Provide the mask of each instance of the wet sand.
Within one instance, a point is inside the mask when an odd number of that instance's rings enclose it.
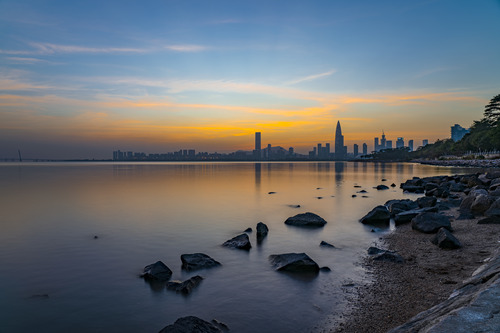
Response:
[[[373,278],[371,283],[359,286],[345,285],[345,291],[352,306],[324,332],[385,332],[404,323],[417,314],[447,299],[453,291],[461,286],[483,262],[487,258],[498,248],[500,237],[500,225],[477,225],[479,219],[463,220],[456,220],[459,214],[458,208],[444,212],[455,219],[452,220],[453,233],[462,244],[462,248],[455,250],[443,250],[429,242],[433,235],[420,233],[411,229],[411,224],[399,225],[396,230],[381,236],[377,245],[381,248],[396,251],[406,259],[405,263],[374,262],[367,256],[362,263]]]

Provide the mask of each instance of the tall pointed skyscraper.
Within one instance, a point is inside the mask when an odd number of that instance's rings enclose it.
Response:
[[[344,137],[342,134],[341,126],[339,120],[336,127],[335,142],[335,159],[344,159],[346,154],[345,148],[344,145]]]

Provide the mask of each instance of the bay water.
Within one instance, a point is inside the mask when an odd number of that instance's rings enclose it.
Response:
[[[391,199],[407,198],[416,199],[419,195],[403,193],[398,185],[411,177],[464,173],[466,169],[397,163],[348,162],[204,163],[28,163],[0,163],[0,332],[156,332],[180,317],[194,315],[206,320],[216,319],[227,324],[233,332],[305,332],[318,330],[326,319],[342,312],[346,304],[342,285],[363,283],[368,278],[359,262],[368,247],[374,244],[385,230],[374,230],[358,221],[374,207]],[[197,274],[205,278],[188,297],[165,289],[154,288],[140,277],[144,266],[162,260],[173,272],[172,280],[185,280]],[[332,271],[304,277],[276,272],[268,260],[269,255],[304,251],[321,266],[328,266]],[[221,267],[192,272],[181,271],[181,254],[202,252],[222,263]],[[303,229],[285,225],[286,218],[305,212],[317,213],[329,223],[319,229]],[[248,226],[254,230],[249,235],[252,245],[251,251],[229,249],[221,246],[223,242],[242,233]],[[263,221],[270,229],[268,237],[260,245],[256,242],[255,225]],[[378,184],[397,185],[381,192],[373,188]],[[321,240],[333,244],[335,248],[319,247]]]

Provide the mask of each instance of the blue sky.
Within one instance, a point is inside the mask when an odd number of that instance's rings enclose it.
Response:
[[[25,155],[37,158],[109,158],[113,149],[153,152],[164,152],[187,148],[203,151],[227,151],[252,148],[254,131],[261,131],[263,143],[295,148],[304,154],[318,142],[333,142],[336,121],[340,119],[349,151],[354,143],[373,145],[373,137],[384,130],[390,140],[400,136],[413,140],[448,138],[452,124],[458,123],[466,127],[481,118],[484,105],[500,91],[500,43],[500,1],[147,1],[17,1],[0,0],[0,158],[15,156],[19,147]]]

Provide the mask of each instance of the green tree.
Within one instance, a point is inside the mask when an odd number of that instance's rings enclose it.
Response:
[[[491,125],[495,125],[499,123],[500,119],[500,94],[498,94],[490,100],[489,105],[488,103],[485,107],[484,113],[484,117],[490,124]]]

